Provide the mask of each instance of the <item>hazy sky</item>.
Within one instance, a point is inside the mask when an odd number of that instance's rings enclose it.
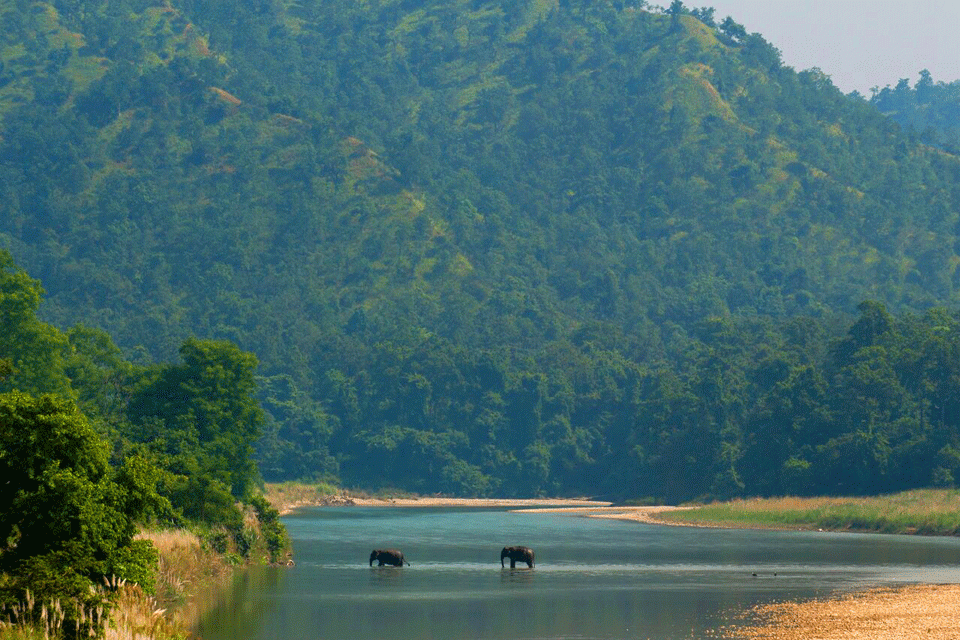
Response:
[[[893,85],[901,78],[909,78],[912,87],[921,69],[929,69],[935,81],[951,82],[960,78],[960,0],[686,0],[687,7],[714,6],[717,23],[729,15],[749,32],[758,32],[781,51],[784,63],[799,71],[816,66],[832,77],[833,83],[846,93],[855,89],[869,97],[871,87]]]

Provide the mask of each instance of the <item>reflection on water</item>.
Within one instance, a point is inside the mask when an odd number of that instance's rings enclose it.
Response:
[[[375,566],[369,571],[370,582],[371,588],[394,588],[399,589],[403,587],[405,574],[404,569],[397,567],[379,567]]]
[[[663,527],[553,515],[518,514],[492,510],[326,508],[307,511],[285,519],[294,541],[297,566],[289,569],[257,568],[243,573],[197,626],[197,635],[207,640],[265,639],[299,640],[436,639],[451,640],[562,638],[650,638],[662,640],[697,638],[727,622],[726,617],[756,603],[829,594],[833,591],[900,582],[960,582],[960,541],[953,539],[799,532],[732,531]],[[537,567],[500,568],[499,549],[516,544],[527,544],[537,551]],[[400,548],[413,566],[400,568],[367,566],[370,548]]]
[[[270,615],[272,607],[270,601],[262,599],[262,594],[276,592],[282,589],[281,584],[286,577],[284,569],[273,567],[253,567],[237,573],[229,587],[210,590],[200,595],[199,599],[206,612],[200,619],[199,628],[221,628],[230,632],[234,638],[256,637],[260,632],[259,628],[264,616]]]
[[[536,569],[526,568],[516,568],[512,569],[508,568],[502,568],[500,574],[501,580],[501,584],[508,585],[529,585],[533,583],[536,573]]]

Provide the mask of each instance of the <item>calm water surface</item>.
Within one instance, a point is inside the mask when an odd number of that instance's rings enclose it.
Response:
[[[709,630],[732,622],[738,612],[757,603],[814,596],[870,586],[910,582],[960,582],[960,539],[805,532],[749,531],[667,527],[548,514],[519,514],[497,509],[311,508],[284,519],[293,539],[297,566],[289,569],[259,568],[243,573],[198,626],[197,635],[205,640],[313,640],[646,639],[667,640],[704,638]],[[530,545],[537,553],[537,568],[500,569],[499,552],[504,545]],[[401,569],[367,565],[372,548],[401,548],[412,566]]]

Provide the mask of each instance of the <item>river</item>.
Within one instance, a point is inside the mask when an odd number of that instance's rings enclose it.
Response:
[[[960,539],[842,533],[707,529],[659,526],[556,514],[520,514],[501,509],[334,507],[305,509],[284,519],[292,537],[297,565],[292,568],[259,567],[241,573],[198,624],[196,635],[204,640],[400,640],[625,639],[684,640],[708,637],[710,630],[735,622],[737,613],[757,603],[817,596],[878,585],[918,582],[960,583]],[[505,545],[526,545],[536,549],[536,568],[500,569],[499,550]],[[400,548],[412,566],[402,568],[367,566],[373,548]]]

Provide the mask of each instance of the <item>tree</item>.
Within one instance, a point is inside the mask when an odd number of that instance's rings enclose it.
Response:
[[[29,393],[55,393],[71,396],[70,383],[64,372],[64,355],[67,349],[67,339],[58,329],[37,319],[37,311],[44,291],[39,282],[29,277],[23,270],[16,266],[9,252],[0,248],[0,357],[5,363],[0,368],[0,391],[18,390]]]
[[[40,601],[61,600],[70,627],[81,628],[81,607],[104,605],[90,587],[102,584],[105,577],[114,576],[139,583],[149,592],[153,587],[153,572],[158,556],[149,541],[134,541],[138,521],[169,506],[156,494],[157,471],[141,458],[130,458],[119,471],[109,467],[107,446],[72,402],[47,394],[36,398],[17,392],[0,394],[0,477],[6,478],[4,489],[0,494],[0,570],[12,577],[0,593],[4,605],[23,600],[28,590]]]
[[[719,28],[722,33],[735,41],[740,42],[746,37],[747,33],[745,28],[728,16],[721,23]]]
[[[678,29],[680,25],[680,16],[686,14],[687,10],[684,6],[682,0],[673,0],[667,10],[667,14],[671,16],[671,28],[674,30]]]
[[[258,476],[253,458],[254,444],[259,437],[264,418],[262,410],[254,397],[256,357],[225,341],[207,341],[190,338],[179,349],[184,364],[161,367],[153,371],[130,403],[128,415],[133,424],[130,435],[135,442],[150,443],[172,459],[173,471],[197,480],[204,477],[208,486],[223,486],[236,499],[247,498]]]
[[[714,16],[715,12],[715,8],[711,7],[703,7],[701,8],[695,8],[691,10],[692,15],[708,26],[712,27],[716,27]]]

